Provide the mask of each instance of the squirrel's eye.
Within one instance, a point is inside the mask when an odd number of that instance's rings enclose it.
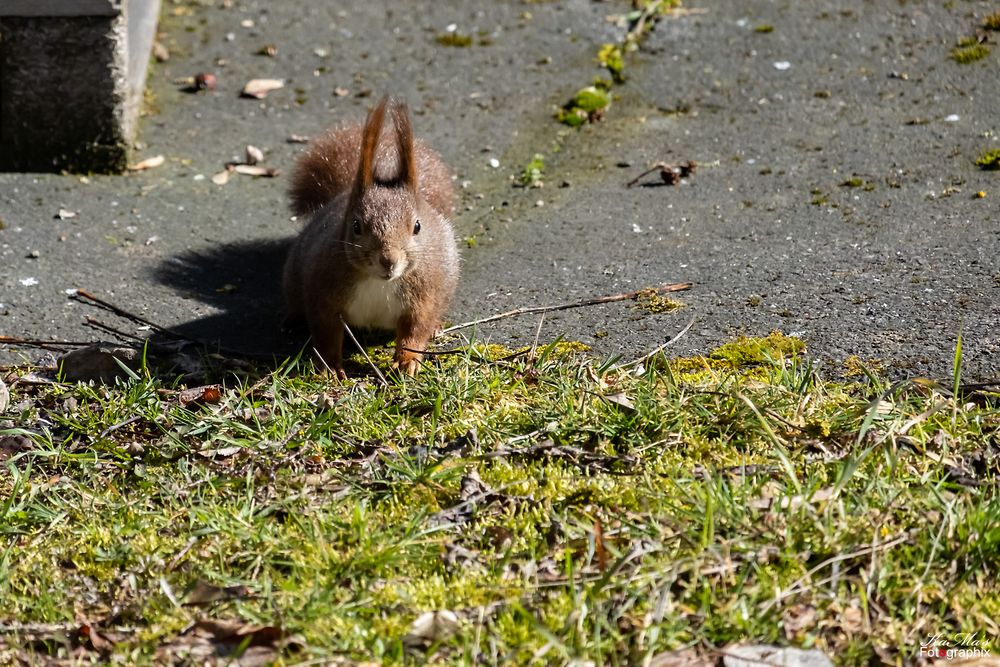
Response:
[[[421,228],[421,224],[419,220],[415,220],[414,228],[413,232],[415,236],[416,235],[420,232]]]
[[[353,232],[356,236],[361,234],[361,224],[359,219],[354,219],[353,224]]]

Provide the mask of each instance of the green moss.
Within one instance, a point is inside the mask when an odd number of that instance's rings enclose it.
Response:
[[[996,31],[1000,29],[1000,10],[984,17],[982,24],[983,28]]]
[[[523,169],[520,176],[520,184],[525,187],[541,187],[543,184],[542,178],[545,170],[544,155],[535,152],[530,162]]]
[[[623,70],[624,64],[621,47],[617,45],[608,43],[603,45],[598,52],[597,59],[610,73],[615,83],[620,83],[624,82]]]
[[[775,30],[773,26],[768,24],[757,25],[754,29],[755,33],[767,34],[771,33]]]
[[[593,85],[579,90],[573,97],[556,115],[559,121],[572,127],[578,127],[588,122],[595,122],[601,118],[611,103],[611,97],[605,85]]]
[[[844,181],[840,185],[843,187],[848,187],[852,188],[861,187],[864,183],[863,179],[857,177],[853,177]]]
[[[985,44],[981,44],[974,38],[965,38],[959,42],[959,45],[952,49],[951,56],[954,61],[960,64],[968,64],[984,58],[991,53],[991,48]]]
[[[604,109],[610,104],[611,99],[606,87],[599,85],[594,85],[579,90],[574,96],[571,102],[573,106],[587,112],[599,111]]]
[[[590,346],[578,341],[560,341],[553,346],[553,353],[557,357],[561,358],[570,355],[583,353],[587,352],[591,349]]]
[[[434,40],[440,45],[448,47],[457,47],[462,48],[470,46],[473,44],[473,38],[470,36],[458,34],[457,32],[441,33]]]
[[[777,359],[801,354],[805,349],[805,345],[801,339],[790,337],[776,331],[763,338],[755,337],[739,337],[734,341],[727,343],[710,353],[710,358],[723,361],[734,368],[765,362],[769,359]]]
[[[881,362],[876,359],[863,360],[856,355],[852,355],[843,361],[844,376],[849,378],[858,377],[864,377],[874,373],[881,373],[883,369]]]
[[[1000,147],[986,152],[976,160],[976,165],[985,170],[996,170],[1000,169]]]
[[[641,291],[635,298],[637,307],[649,313],[667,313],[678,309],[684,307],[683,303],[673,299],[668,296],[659,294],[653,289]]]

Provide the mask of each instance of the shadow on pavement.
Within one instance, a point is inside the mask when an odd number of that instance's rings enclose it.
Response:
[[[177,291],[181,297],[211,306],[212,312],[172,327],[173,331],[187,338],[203,342],[208,349],[234,354],[266,358],[273,356],[279,358],[295,354],[305,342],[305,333],[283,333],[281,326],[284,315],[284,304],[281,289],[282,266],[291,238],[270,240],[234,242],[172,256],[153,269],[153,279]],[[206,310],[196,305],[191,310]]]

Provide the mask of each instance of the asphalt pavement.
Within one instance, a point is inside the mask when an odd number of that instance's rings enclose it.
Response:
[[[476,328],[475,336],[511,346],[561,337],[589,344],[598,356],[638,357],[695,322],[671,349],[679,356],[703,352],[737,335],[795,334],[832,374],[854,356],[895,376],[951,377],[956,339],[963,335],[963,377],[983,381],[1000,378],[1000,172],[977,168],[976,157],[1000,146],[1000,52],[968,64],[955,63],[951,49],[998,7],[986,2],[804,0],[691,3],[659,21],[638,52],[625,55],[624,83],[612,87],[613,101],[601,120],[574,130],[558,123],[553,115],[577,90],[608,74],[595,59],[600,46],[622,40],[631,4],[623,1],[475,2],[456,0],[362,3],[236,0],[231,3],[166,2],[159,35],[171,58],[154,64],[134,161],[163,154],[164,165],[120,176],[0,173],[0,335],[49,340],[108,340],[88,316],[132,335],[148,335],[149,328],[70,298],[78,287],[161,326],[231,348],[283,355],[303,344],[281,333],[280,268],[284,249],[300,224],[288,211],[285,177],[302,145],[288,140],[360,118],[383,93],[403,97],[412,106],[416,133],[439,150],[454,170],[461,197],[455,221],[463,256],[463,277],[448,320],[458,323],[513,308],[567,302],[676,282],[694,283],[676,297],[685,307],[655,314],[626,302],[562,311],[539,316],[508,319]],[[240,161],[248,144],[260,147],[277,178],[233,174],[223,186],[212,181],[228,161]],[[672,186],[651,174],[631,188],[625,184],[656,163],[674,164],[695,161],[696,173]],[[522,171],[536,153],[544,156],[543,188],[515,187]],[[258,100],[239,96],[247,80],[281,78],[285,86]],[[0,346],[2,362],[36,361],[45,352],[24,346]],[[203,71],[216,75],[217,88],[188,93],[188,79]],[[470,39],[468,46],[448,46],[448,34]],[[1000,33],[982,32],[989,46]]]

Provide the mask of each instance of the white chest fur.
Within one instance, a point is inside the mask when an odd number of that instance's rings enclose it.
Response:
[[[399,283],[375,278],[364,278],[355,287],[349,299],[344,316],[350,326],[395,330],[398,319],[403,311],[403,305],[399,292]]]

